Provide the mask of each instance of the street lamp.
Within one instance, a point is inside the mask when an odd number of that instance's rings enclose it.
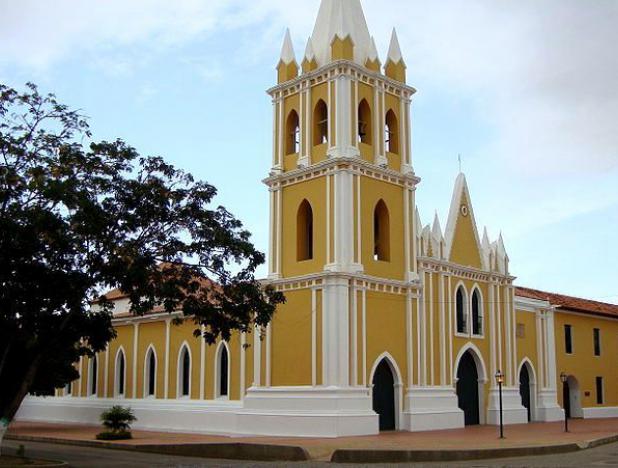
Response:
[[[503,427],[503,414],[502,391],[502,385],[504,381],[504,375],[501,370],[497,370],[495,376],[499,389],[499,400],[500,422],[500,438],[502,439],[504,438]]]
[[[565,425],[565,432],[569,432],[568,427],[567,401],[563,401],[564,417],[566,418],[564,419]],[[563,372],[561,372],[560,377],[561,382],[562,380],[563,386],[563,397],[567,396],[564,391],[565,385],[568,385],[567,381],[568,379],[568,375]]]

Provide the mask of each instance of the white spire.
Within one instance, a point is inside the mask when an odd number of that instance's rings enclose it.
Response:
[[[443,237],[441,228],[437,211],[435,213],[432,231],[432,233],[434,237],[437,241],[442,241]]]
[[[420,236],[422,228],[422,224],[418,208],[418,206],[416,206],[415,209],[415,227],[417,232],[417,236]]]
[[[364,66],[371,47],[371,39],[360,1],[361,0],[322,0],[311,38],[316,60],[320,67],[331,60],[331,45],[336,36],[343,40],[349,35],[354,45],[354,61]]]
[[[397,35],[395,28],[393,28],[391,39],[387,56],[387,61],[392,61],[393,63],[397,63],[403,60],[401,51]]]
[[[289,27],[286,31],[282,48],[280,60],[286,65],[296,61],[296,59],[290,34]]]
[[[484,228],[482,241],[481,244],[483,249],[489,251],[490,247],[489,236],[488,237],[487,227],[485,226]]]
[[[371,43],[369,51],[368,56],[367,58],[371,61],[374,62],[379,59],[377,48],[373,36],[371,38]]]
[[[311,61],[315,58],[315,54],[313,49],[311,37],[309,37],[307,43],[304,57],[307,61]]]

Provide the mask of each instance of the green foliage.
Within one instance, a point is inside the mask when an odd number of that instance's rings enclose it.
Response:
[[[113,433],[126,432],[130,432],[130,425],[137,420],[131,408],[115,405],[101,414],[100,418],[104,427]]]
[[[96,435],[96,439],[99,440],[113,441],[118,440],[128,440],[133,438],[131,432],[127,431],[112,432],[104,431]]]
[[[251,332],[254,325],[264,326],[270,321],[277,303],[284,301],[283,294],[262,286],[254,277],[255,268],[264,262],[264,255],[251,244],[249,232],[223,206],[211,206],[216,188],[165,162],[162,157],[140,157],[136,150],[121,140],[93,142],[84,116],[57,101],[53,95],[42,96],[31,83],[24,94],[0,84],[0,382],[0,416],[11,420],[27,392],[44,393],[79,378],[73,364],[81,358],[103,350],[114,335],[111,319],[111,305],[101,293],[115,287],[129,295],[132,314],[141,315],[158,306],[167,312],[180,311],[196,324],[196,335],[202,326],[204,339],[211,344],[219,338],[229,339],[233,331]]]

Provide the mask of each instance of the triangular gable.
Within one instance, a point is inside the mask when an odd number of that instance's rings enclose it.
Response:
[[[483,267],[481,258],[481,249],[478,232],[467,184],[464,174],[460,173],[456,180],[452,198],[446,230],[446,249],[445,256],[449,261],[457,264],[469,266],[481,269]]]

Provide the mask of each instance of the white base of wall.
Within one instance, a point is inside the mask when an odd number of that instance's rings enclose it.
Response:
[[[369,388],[305,387],[284,387],[270,388],[249,388],[244,402],[211,400],[206,401],[194,400],[118,399],[63,397],[28,397],[24,401],[15,419],[25,421],[66,422],[100,425],[100,413],[114,405],[130,406],[139,420],[132,426],[136,429],[213,434],[324,437],[376,434],[380,431],[378,415],[373,411]]]
[[[537,401],[536,411],[534,415],[534,420],[547,422],[563,420],[564,418],[564,410],[557,404],[557,394],[555,390],[543,390],[538,394]]]
[[[100,413],[114,405],[130,406],[138,419],[132,426],[136,429],[214,434],[232,434],[237,432],[236,413],[242,406],[241,402],[182,400],[140,399],[118,399],[63,397],[26,397],[16,416],[16,420],[50,422],[71,422],[85,424],[100,425]]]
[[[407,390],[405,398],[402,429],[410,431],[419,431],[456,428],[464,427],[464,415],[462,410],[458,406],[457,395],[452,387],[431,387],[427,388],[419,387],[414,387]]]
[[[333,387],[253,387],[248,390],[244,400],[244,407],[238,414],[238,424],[248,433],[265,435],[282,436],[332,437],[374,434],[379,432],[379,417],[372,409],[372,403],[369,389],[362,387],[351,387],[347,388]]]
[[[618,417],[618,407],[590,407],[588,408],[583,408],[583,418],[613,418]]]
[[[521,398],[518,388],[503,387],[502,392],[503,424],[522,424],[528,422],[527,409],[521,403]],[[500,419],[499,390],[496,388],[491,388],[489,392],[489,398],[487,410],[487,416],[486,423],[492,425],[500,425]]]

